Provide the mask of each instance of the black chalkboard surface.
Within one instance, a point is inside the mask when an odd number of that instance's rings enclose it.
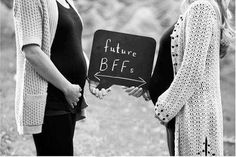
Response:
[[[141,36],[122,33],[109,31],[105,30],[99,30],[95,32],[94,36],[89,68],[88,77],[91,80],[99,82],[98,89],[107,88],[114,84],[121,85],[129,87],[134,86],[138,87],[147,88],[150,80],[152,70],[154,55],[155,54],[156,42],[153,38]]]

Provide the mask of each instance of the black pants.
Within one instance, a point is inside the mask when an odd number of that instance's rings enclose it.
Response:
[[[73,156],[73,139],[75,127],[75,122],[76,122],[74,114],[63,114],[65,115],[51,116],[45,116],[44,121],[44,123],[42,127],[42,132],[39,134],[34,134],[33,137],[35,143],[37,154],[37,156]]]
[[[166,128],[167,134],[167,140],[169,152],[170,156],[175,156],[174,150],[175,146],[174,140],[175,138],[175,118],[174,118],[167,124]]]

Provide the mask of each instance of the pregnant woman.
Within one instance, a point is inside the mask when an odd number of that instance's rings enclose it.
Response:
[[[76,121],[85,118],[84,114],[84,110],[87,106],[83,97],[84,91],[83,89],[86,81],[88,60],[83,51],[81,41],[83,25],[81,18],[74,5],[72,0],[14,0],[14,17],[17,51],[17,70],[16,91],[15,108],[17,127],[19,134],[33,134],[33,138],[36,146],[37,155],[73,155],[73,139]],[[102,92],[97,89],[93,82],[88,82],[91,84],[90,89],[94,95],[101,96]]]
[[[161,61],[158,59],[158,63],[153,75],[149,90],[152,99],[155,105],[156,118],[167,127],[168,143],[170,150],[170,155],[183,156],[223,156],[223,121],[220,86],[220,57],[224,56],[231,40],[235,37],[235,33],[230,27],[228,23],[229,15],[228,5],[230,0],[183,0],[182,7],[182,12],[176,24],[165,34],[160,47],[169,47],[165,53],[159,53],[159,57],[168,59]],[[143,90],[139,88],[130,88],[125,90],[131,95],[139,97]],[[162,66],[169,62],[168,55],[172,58],[173,68],[167,67],[168,72],[163,71]],[[170,85],[172,75],[169,70],[173,71],[174,78]],[[160,84],[157,82],[164,82],[166,83]],[[162,80],[164,78],[169,79]],[[168,57],[163,57],[164,55]]]

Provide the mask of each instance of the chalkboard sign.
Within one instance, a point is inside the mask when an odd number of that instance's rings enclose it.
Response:
[[[147,88],[151,75],[156,45],[156,42],[153,38],[128,34],[121,33],[104,30],[97,30],[94,35],[92,50],[90,59],[90,63],[88,76],[90,80],[96,81],[100,83],[98,87],[99,89],[103,88],[107,88],[114,84],[121,85],[129,87],[134,86],[138,87]]]

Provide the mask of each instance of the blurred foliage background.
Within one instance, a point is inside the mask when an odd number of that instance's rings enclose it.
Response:
[[[165,128],[159,124],[157,120],[153,118],[153,105],[151,102],[147,103],[143,100],[129,97],[118,87],[113,87],[112,93],[102,101],[99,101],[90,95],[86,85],[85,94],[89,104],[87,121],[79,123],[76,127],[75,141],[75,155],[100,155],[104,156],[113,155],[168,155],[165,134]],[[83,37],[83,47],[89,57],[94,33],[98,29],[105,29],[153,37],[158,42],[165,30],[176,21],[180,12],[180,0],[101,0],[76,0],[75,3],[83,19],[84,24]],[[0,80],[0,138],[1,140],[0,155],[35,155],[35,150],[31,136],[19,136],[16,131],[15,125],[14,112],[15,64],[15,48],[14,29],[12,13],[12,0],[1,0],[0,3]],[[225,155],[235,155],[235,57],[235,46],[233,42],[225,58],[221,60],[221,85],[223,106],[224,118],[224,135]],[[231,0],[230,9],[234,15],[231,24],[235,29],[235,0]]]

